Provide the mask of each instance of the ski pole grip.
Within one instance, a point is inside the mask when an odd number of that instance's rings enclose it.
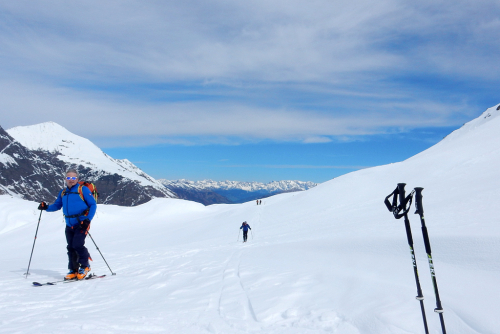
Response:
[[[414,187],[416,198],[416,212],[414,213],[418,214],[423,217],[424,213],[424,210],[422,204],[422,192],[424,188],[420,187],[416,187],[415,189]]]
[[[406,205],[405,204],[405,189],[406,183],[398,183],[397,188],[398,188],[399,196],[399,200],[400,206]]]

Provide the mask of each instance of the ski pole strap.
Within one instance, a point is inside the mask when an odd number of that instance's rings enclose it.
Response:
[[[395,212],[393,212],[394,215],[396,219],[399,219],[407,214],[411,207],[412,202],[414,193],[414,191],[412,191],[404,200],[398,207],[397,213]]]
[[[397,206],[397,197],[399,193],[398,190],[398,188],[397,187],[394,191],[385,198],[384,202],[386,206],[390,212],[393,212],[395,207]],[[392,196],[394,196],[392,201],[392,205],[391,202],[389,200]]]
[[[392,192],[392,193],[385,198],[384,202],[389,211],[392,212],[395,218],[399,219],[406,215],[410,209],[415,191],[412,191],[408,196],[404,197],[404,188],[402,193],[399,186]],[[403,198],[398,205],[398,198]],[[388,200],[392,197],[392,203]]]

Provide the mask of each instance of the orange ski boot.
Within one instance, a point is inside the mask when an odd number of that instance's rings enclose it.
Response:
[[[77,277],[77,271],[73,270],[70,270],[66,276],[65,276],[64,280],[69,280],[76,279]]]
[[[87,266],[87,267],[79,269],[77,274],[76,276],[78,280],[84,279],[88,273],[89,273],[91,269],[90,266]]]

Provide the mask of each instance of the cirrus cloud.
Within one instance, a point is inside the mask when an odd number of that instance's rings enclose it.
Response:
[[[369,1],[365,0],[339,1],[316,0],[305,2],[294,0],[236,2],[224,0],[210,1],[90,1],[75,3],[59,0],[49,0],[42,3],[22,0],[0,3],[0,106],[4,128],[52,120],[79,134],[98,139],[109,145],[150,145],[156,143],[188,144],[225,143],[266,140],[324,143],[339,137],[396,132],[418,127],[458,126],[484,108],[485,101],[475,89],[492,93],[500,78],[500,68],[496,66],[500,35],[500,3],[491,0],[465,1],[425,1],[406,3],[394,0]],[[99,120],[89,133],[82,134],[72,118]]]

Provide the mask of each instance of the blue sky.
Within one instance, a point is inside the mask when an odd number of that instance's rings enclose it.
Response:
[[[441,139],[453,129],[421,129],[402,134],[385,136],[379,135],[366,137],[363,141],[318,143],[313,144],[264,142],[235,145],[156,145],[132,148],[128,147],[108,149],[114,156],[126,157],[155,177],[162,178],[167,175],[172,179],[205,179],[255,181],[268,182],[272,180],[293,179],[322,182],[352,171],[403,160],[422,151]],[[422,140],[423,136],[430,141]]]
[[[433,145],[450,132],[499,102],[500,3],[496,1],[425,1],[406,3],[394,0],[314,1],[279,0],[275,1],[87,1],[83,4],[49,0],[39,3],[20,1],[0,3],[0,125],[5,128],[53,121],[92,141],[114,158],[127,158],[156,178],[173,178],[257,181],[292,179],[321,182],[354,170],[403,160]]]

